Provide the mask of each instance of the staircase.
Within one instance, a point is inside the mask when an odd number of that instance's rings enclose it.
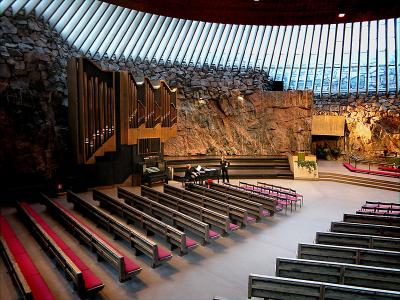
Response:
[[[259,156],[255,157],[245,156],[233,156],[225,158],[230,162],[229,173],[229,178],[234,178],[249,179],[253,178],[266,179],[276,178],[293,179],[293,174],[290,170],[288,159],[286,156]],[[174,179],[178,180],[184,176],[186,165],[190,164],[195,167],[199,165],[203,167],[219,169],[220,167],[219,162],[221,157],[211,156],[205,156],[203,157],[179,157],[175,158],[171,157],[165,157],[166,162],[168,167],[174,168]]]
[[[379,189],[387,190],[391,191],[400,192],[400,181],[391,181],[372,178],[363,177],[359,176],[347,175],[329,172],[319,172],[319,180],[324,181],[331,181],[341,183],[351,184],[361,186]]]

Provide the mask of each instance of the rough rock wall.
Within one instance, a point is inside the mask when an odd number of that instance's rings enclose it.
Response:
[[[375,96],[363,97],[356,98],[352,97],[333,98],[327,99],[315,99],[313,110],[313,114],[342,115],[346,117],[347,135],[346,152],[357,154],[365,158],[373,158],[381,154],[386,147],[390,152],[400,153],[400,99],[393,96],[388,97],[384,96],[379,97]]]
[[[165,155],[181,156],[201,154],[218,155],[222,153],[233,155],[272,155],[283,154],[293,151],[310,149],[311,131],[311,107],[313,98],[311,92],[298,91],[280,92],[265,92],[259,91],[247,96],[241,96],[239,90],[232,90],[230,96],[213,100],[193,101],[183,100],[179,102],[178,125],[178,136],[171,139],[165,144]]]
[[[38,181],[49,178],[69,163],[68,143],[66,65],[69,57],[79,54],[62,41],[62,39],[45,24],[32,17],[26,17],[20,14],[12,18],[8,12],[0,18],[0,167],[3,179],[12,181],[17,180]]]
[[[271,82],[264,73],[253,71],[198,69],[192,66],[158,65],[154,63],[128,60],[118,61],[107,58],[93,57],[106,70],[129,70],[139,77],[145,75],[153,79],[165,79],[171,87],[179,87],[179,136],[166,144],[166,153],[171,155],[235,153],[240,154],[273,154],[308,148],[309,111],[303,103],[291,109],[271,103],[275,101],[264,92],[270,90]],[[4,178],[14,178],[32,174],[36,177],[48,178],[58,171],[62,172],[71,165],[68,139],[69,131],[67,118],[68,108],[66,65],[70,57],[80,55],[77,50],[66,44],[48,25],[32,16],[27,17],[7,13],[0,17],[0,168]],[[371,155],[375,149],[381,149],[386,146],[389,150],[399,152],[399,98],[370,98],[364,99],[345,98],[316,100],[312,113],[346,114],[350,132],[349,147],[360,154]],[[298,93],[309,101],[313,101],[306,94]]]

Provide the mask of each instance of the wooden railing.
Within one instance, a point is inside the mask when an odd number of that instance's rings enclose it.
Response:
[[[68,64],[69,108],[70,125],[73,139],[73,146],[77,163],[94,164],[96,156],[102,156],[106,152],[116,151],[118,145],[137,145],[138,139],[157,138],[164,142],[176,134],[177,111],[176,106],[176,89],[170,89],[164,81],[154,84],[146,77],[141,82],[137,81],[131,73],[126,71],[117,72],[105,71],[89,60],[83,58],[72,58]]]

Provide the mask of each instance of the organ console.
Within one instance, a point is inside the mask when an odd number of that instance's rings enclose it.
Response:
[[[105,153],[115,153],[114,160],[118,160],[118,157],[130,157],[124,162],[129,165],[134,162],[131,168],[131,175],[141,169],[140,165],[149,157],[157,157],[158,164],[162,165],[163,156],[162,144],[177,133],[177,109],[176,105],[177,95],[176,89],[171,89],[164,80],[154,82],[146,77],[139,80],[127,71],[105,71],[86,58],[71,58],[68,64],[69,116],[73,149],[76,162],[81,165],[94,165],[100,157],[108,156]],[[114,172],[118,172],[116,165],[123,165],[123,160],[118,163],[113,163]],[[157,152],[145,145],[159,145]],[[143,176],[145,172],[138,174]]]

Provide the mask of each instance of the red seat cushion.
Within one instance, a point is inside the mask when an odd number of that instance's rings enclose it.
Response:
[[[7,244],[11,251],[14,256],[17,256],[26,253],[26,251],[24,247],[20,241],[15,237],[10,237],[8,238],[4,237],[7,243]]]
[[[256,218],[251,216],[247,216],[247,222],[250,222],[248,223],[256,221]]]
[[[88,266],[74,253],[71,249],[62,250],[64,251],[64,252],[77,267],[82,271],[87,270],[88,268]]]
[[[20,268],[25,277],[31,276],[39,273],[32,261],[30,256],[26,253],[22,254],[21,254],[15,257],[16,262],[17,260],[18,265]]]
[[[390,204],[379,204],[378,207],[380,209],[388,209],[392,208],[392,205]]]
[[[262,213],[263,216],[269,216],[270,214],[268,210],[263,210]]]
[[[208,235],[210,239],[212,239],[218,237],[219,235],[218,233],[210,229],[209,228],[209,232]]]
[[[229,228],[231,231],[239,229],[239,226],[235,224],[231,223],[229,223]]]
[[[193,247],[198,245],[197,242],[187,237],[186,238],[186,247],[188,248]]]
[[[89,269],[82,271],[85,287],[87,289],[92,289],[103,285],[103,284],[97,276]]]
[[[27,277],[26,280],[31,289],[33,295],[33,299],[47,300],[51,300],[55,299],[46,283],[43,279],[40,274],[38,274]]]
[[[162,248],[163,247],[157,246],[157,248],[159,260],[163,260],[166,259],[170,257],[172,257],[171,253]]]
[[[123,258],[125,265],[125,269],[127,273],[134,271],[139,270],[142,268],[138,265],[132,260],[126,257]]]

